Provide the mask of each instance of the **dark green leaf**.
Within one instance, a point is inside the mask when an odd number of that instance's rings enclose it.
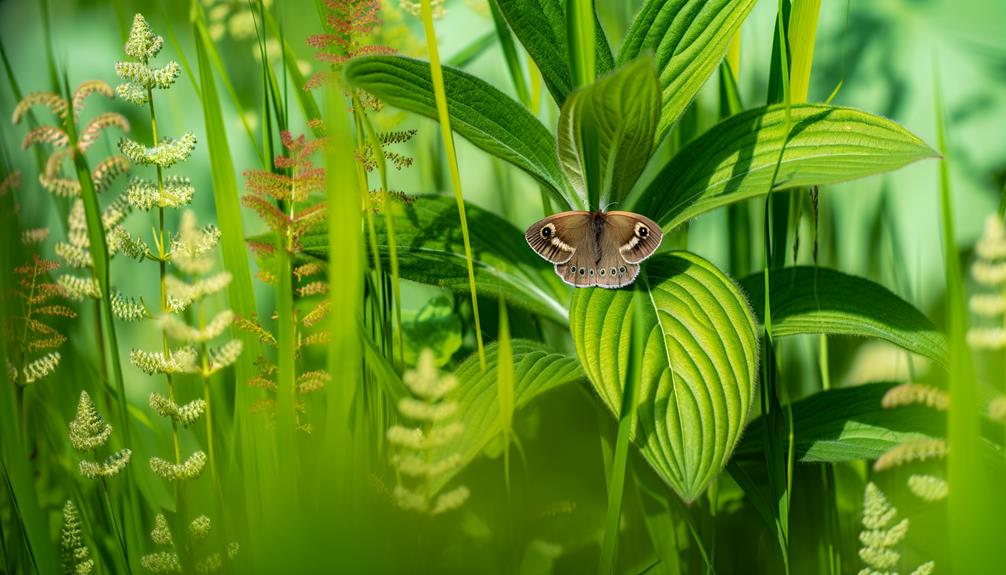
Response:
[[[544,185],[560,202],[569,203],[564,194],[566,189],[556,156],[554,139],[547,129],[521,105],[481,79],[455,68],[443,67],[444,80],[452,129],[483,150],[520,168]],[[350,84],[373,94],[388,104],[434,119],[438,116],[428,62],[397,56],[368,56],[352,60],[345,65],[345,77]]]
[[[507,302],[562,323],[567,322],[566,299],[568,290],[555,273],[551,265],[534,254],[527,245],[520,230],[496,215],[467,203],[466,212],[469,222],[477,288],[479,295],[505,298]],[[457,206],[452,198],[440,196],[420,196],[410,205],[392,204],[401,278],[448,288],[458,293],[469,293],[468,277],[461,232],[457,224]],[[302,242],[306,253],[327,259],[328,247],[324,231],[306,235]],[[388,257],[388,244],[383,218],[375,218],[378,248],[383,259]]]
[[[560,107],[574,87],[572,69],[569,59],[569,41],[563,0],[498,0],[499,7],[511,28],[540,70],[546,86]],[[613,58],[602,28],[595,18],[595,65],[598,76],[614,68]]]
[[[794,459],[803,462],[835,462],[876,458],[897,445],[909,440],[943,435],[944,427],[940,413],[923,406],[913,406],[885,410],[881,405],[882,397],[894,384],[877,383],[820,392],[796,402],[792,405],[794,426]],[[761,430],[764,421],[758,417],[750,426],[735,454],[737,461],[762,461],[765,435]]]
[[[800,266],[787,268],[773,273],[770,278],[772,313],[772,336],[777,337],[813,333],[836,334],[879,338],[932,359],[945,367],[947,358],[947,340],[926,317],[922,312],[881,285],[864,278],[848,275],[832,269]],[[764,275],[757,273],[742,280],[741,285],[749,295],[753,309],[760,315],[764,309]]]

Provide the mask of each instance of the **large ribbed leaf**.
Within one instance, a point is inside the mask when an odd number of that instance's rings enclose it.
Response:
[[[643,7],[630,28],[619,52],[617,61],[620,65],[648,52],[654,52],[662,94],[662,109],[657,138],[661,138],[683,112],[721,61],[730,41],[754,6],[756,0],[650,0]]]
[[[485,151],[520,168],[544,185],[560,202],[569,203],[562,195],[566,189],[555,152],[554,138],[545,127],[521,105],[485,81],[455,68],[443,67],[444,81],[452,129]],[[438,116],[428,62],[399,56],[368,56],[351,60],[344,67],[345,78],[350,84],[373,94],[386,103],[436,120]]]
[[[458,418],[465,428],[460,438],[449,445],[448,451],[462,455],[458,470],[476,457],[488,443],[503,431],[503,418],[501,413],[497,386],[499,351],[498,342],[486,347],[486,370],[481,370],[477,354],[470,355],[457,369],[458,386],[448,399],[458,402]],[[541,394],[556,387],[577,381],[585,376],[576,358],[549,350],[543,343],[525,340],[513,339],[512,344],[513,378],[513,409],[517,411]],[[442,485],[449,480],[449,476],[438,478],[438,484]]]
[[[751,110],[726,119],[689,144],[666,165],[628,208],[651,217],[668,230],[701,214],[721,206],[764,194],[768,191],[786,134],[786,113],[783,105]],[[938,156],[923,141],[892,121],[857,110],[821,105],[792,106],[792,125],[773,190],[838,183],[893,170],[918,160]]]
[[[477,291],[481,295],[505,298],[508,303],[562,323],[566,322],[566,288],[555,274],[552,266],[529,249],[521,231],[504,219],[471,204],[466,204],[466,214],[469,221]],[[393,222],[397,244],[400,276],[406,279],[447,288],[460,294],[469,292],[467,269],[461,232],[457,225],[457,207],[453,198],[442,196],[419,196],[409,205],[393,204]],[[305,252],[327,260],[328,246],[325,231],[321,230],[307,235],[302,241]],[[390,256],[384,218],[375,218],[378,249],[383,259]]]
[[[635,286],[648,290],[647,336],[638,395],[635,441],[650,464],[683,499],[690,502],[700,495],[712,478],[724,467],[740,436],[754,398],[758,350],[754,317],[742,293],[728,278],[707,261],[689,252],[675,252],[650,259]],[[596,391],[615,415],[619,414],[629,349],[632,290],[580,289],[575,292],[570,311],[570,324],[578,356]]]
[[[580,199],[589,199],[585,206],[602,206],[609,201],[620,202],[630,190],[643,170],[649,158],[659,117],[659,88],[655,77],[652,58],[643,57],[622,67],[592,84],[578,89],[569,95],[562,107],[557,128],[557,146],[561,169]]]
[[[564,7],[566,0],[496,0],[507,22],[541,72],[545,84],[557,103],[561,106],[574,87],[567,34],[567,18]],[[613,68],[613,58],[603,30],[595,18],[595,66],[597,74],[601,75]]]
[[[919,310],[884,287],[865,278],[848,275],[832,269],[799,266],[775,272],[770,276],[773,337],[813,333],[836,334],[879,338],[932,359],[941,365],[946,365],[947,355],[946,338]],[[764,276],[758,272],[739,282],[749,295],[753,309],[760,315],[764,309]]]
[[[894,384],[876,383],[821,392],[795,402],[792,407],[794,427],[794,459],[804,462],[836,462],[860,459],[875,459],[892,448],[906,441],[943,435],[945,428],[942,415],[932,409],[919,405],[885,410],[881,404],[882,397]],[[762,417],[752,422],[734,457],[739,462],[747,461],[762,462],[765,434],[761,431]],[[787,448],[780,444],[779,449]]]

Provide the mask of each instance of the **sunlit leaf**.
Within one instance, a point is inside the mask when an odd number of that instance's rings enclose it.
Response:
[[[731,40],[755,4],[755,0],[650,0],[644,5],[627,33],[617,58],[618,63],[622,64],[648,52],[654,53],[662,92],[662,109],[658,132],[658,140],[681,115],[720,62]]]
[[[587,205],[596,208],[609,201],[621,201],[639,177],[649,158],[659,117],[659,91],[651,58],[644,57],[622,67],[592,84],[574,91],[563,104],[557,130],[557,143],[560,165],[567,180],[581,199],[589,199]],[[588,172],[592,166],[597,173]]]
[[[648,462],[685,501],[692,501],[703,492],[711,479],[724,467],[740,436],[754,398],[758,347],[753,315],[741,291],[712,264],[689,252],[675,252],[650,259],[635,286],[649,291],[648,330],[638,398],[635,440]],[[570,311],[570,326],[579,357],[597,393],[615,415],[619,413],[631,334],[628,318],[633,292],[629,290],[582,289],[575,292]]]

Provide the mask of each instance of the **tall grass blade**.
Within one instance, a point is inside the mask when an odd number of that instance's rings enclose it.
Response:
[[[947,321],[950,341],[949,392],[952,399],[948,415],[948,434],[950,454],[948,458],[948,480],[951,486],[948,506],[951,561],[954,572],[966,573],[983,571],[992,554],[1001,555],[1002,551],[996,552],[997,543],[992,535],[997,520],[989,515],[994,497],[989,488],[986,469],[981,453],[981,413],[976,380],[966,339],[968,319],[962,273],[957,250],[942,89],[938,64],[934,61],[933,82],[938,148],[943,157],[939,167],[941,227],[945,262]]]
[[[530,95],[518,52],[510,30],[499,8],[497,0],[489,0],[489,5],[496,34],[512,82],[519,100],[526,106],[530,108]],[[450,59],[447,65],[452,65]]]
[[[430,61],[430,68],[441,131],[459,214],[466,257],[476,340],[481,369],[486,369],[485,352],[482,335],[472,254],[458,162],[451,127],[451,121],[448,110],[443,73],[440,61],[438,44],[433,22],[432,10],[430,0],[421,0],[421,13]]]
[[[643,371],[643,357],[647,339],[652,326],[644,319],[647,313],[646,296],[646,291],[639,289],[632,291],[632,314],[627,317],[631,332],[627,364],[620,402],[621,407],[618,419],[618,428],[608,492],[607,509],[601,552],[597,571],[598,575],[607,575],[615,572],[617,567],[615,556],[620,523],[631,435],[636,422],[637,390],[641,383]]]

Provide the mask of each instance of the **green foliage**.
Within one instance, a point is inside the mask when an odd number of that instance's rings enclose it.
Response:
[[[622,201],[643,171],[655,142],[654,137],[659,117],[658,90],[652,59],[643,57],[599,80],[595,83],[572,92],[563,104],[557,129],[558,155],[563,174],[574,190],[582,206],[601,208],[612,202],[617,203]]]
[[[570,326],[579,357],[597,393],[615,415],[621,413],[631,333],[630,320],[646,322],[646,336],[639,382],[636,426],[633,435],[645,458],[671,487],[686,501],[694,501],[726,463],[738,442],[754,400],[758,347],[753,314],[743,295],[732,282],[708,262],[687,251],[653,257],[642,274],[642,283],[648,291],[646,316],[639,319],[631,309],[632,290],[577,290],[570,308]]]

